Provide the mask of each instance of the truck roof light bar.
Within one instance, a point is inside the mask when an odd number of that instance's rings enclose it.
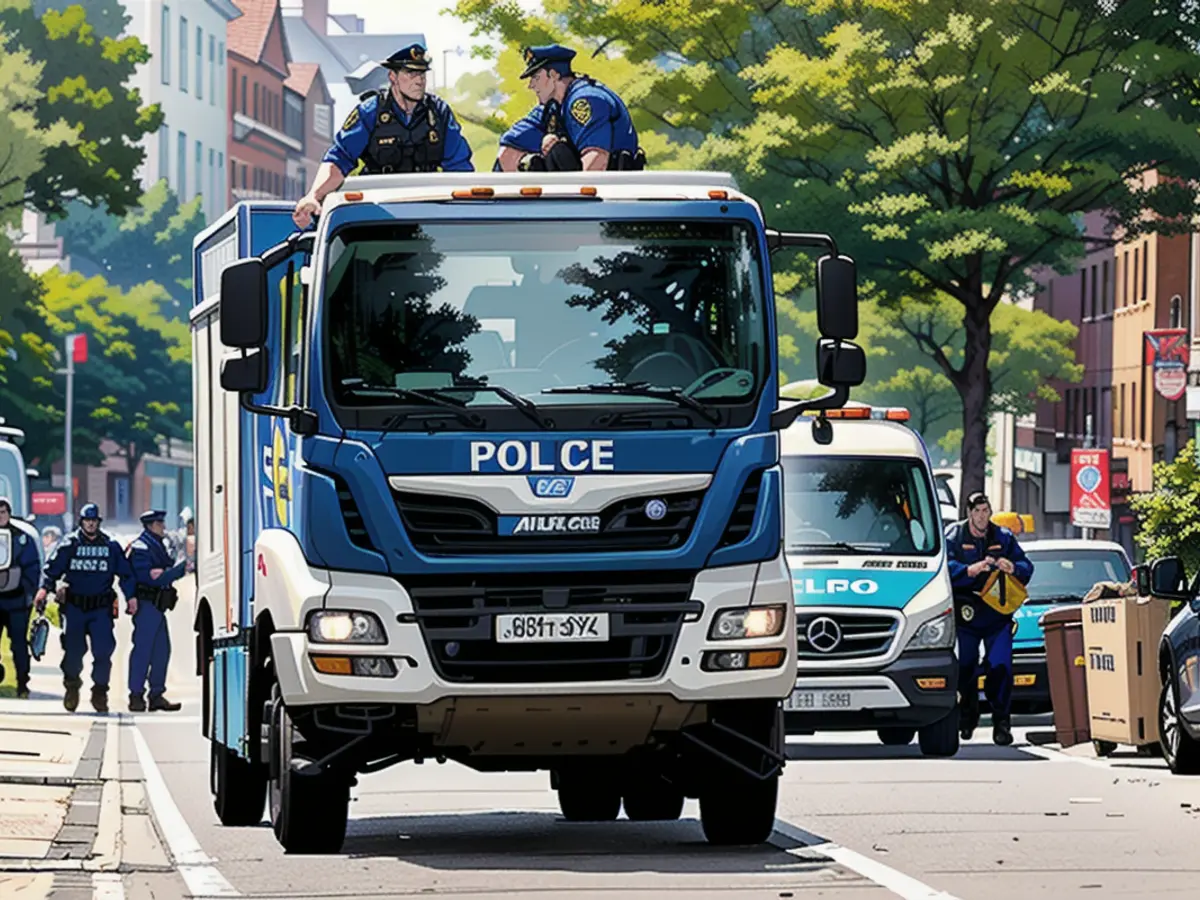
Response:
[[[533,186],[525,186],[520,189],[520,195],[523,196],[538,197],[542,195],[543,191],[543,187]]]
[[[353,202],[354,201],[359,201],[363,200],[364,194],[360,191],[351,191],[343,193],[344,200]]]
[[[471,199],[490,198],[494,197],[495,193],[494,188],[483,186],[477,186],[464,190],[457,190],[452,192],[453,199]]]
[[[824,410],[821,415],[833,419],[866,419],[905,422],[910,420],[911,414],[908,409],[899,407],[879,408],[868,406],[854,406],[837,409]]]
[[[713,200],[728,200],[730,194],[725,190],[710,190],[708,193],[709,198]]]

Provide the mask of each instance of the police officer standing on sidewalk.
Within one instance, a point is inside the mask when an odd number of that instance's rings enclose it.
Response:
[[[165,699],[166,676],[170,655],[169,629],[166,614],[177,604],[177,593],[172,584],[185,574],[186,559],[175,564],[165,545],[165,510],[149,510],[140,517],[144,530],[129,546],[129,560],[133,575],[121,585],[128,599],[128,611],[133,617],[134,626],[132,651],[129,668],[129,712],[142,712],[148,710],[144,693],[148,676],[150,688],[149,711],[178,711],[182,705]]]
[[[981,641],[985,648],[985,692],[992,711],[994,744],[1007,747],[1013,743],[1010,712],[1013,687],[1012,656],[1013,616],[999,611],[980,597],[993,570],[1014,577],[1025,586],[1031,578],[1034,568],[1010,530],[993,524],[991,503],[981,491],[967,497],[968,519],[950,526],[946,533],[948,563],[958,621],[958,653],[961,702],[961,738],[971,739],[979,717],[977,670]]]
[[[84,656],[90,643],[93,658],[91,704],[97,712],[108,712],[108,693],[112,655],[115,649],[114,623],[117,613],[114,579],[126,580],[133,574],[119,544],[100,530],[101,517],[97,504],[87,503],[79,510],[80,526],[61,541],[46,564],[41,587],[34,599],[40,613],[44,609],[47,595],[61,577],[66,581],[65,597],[60,606],[63,628],[64,657],[61,666],[64,676],[64,707],[72,712],[78,707]]]
[[[29,696],[28,685],[30,670],[28,637],[30,608],[33,604],[33,596],[38,586],[41,564],[36,530],[22,521],[12,518],[11,501],[6,497],[0,497],[0,635],[7,629],[16,670],[17,696],[26,700]],[[5,677],[4,667],[0,664],[0,681]]]

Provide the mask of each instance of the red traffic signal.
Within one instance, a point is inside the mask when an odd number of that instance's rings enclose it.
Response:
[[[76,363],[83,363],[87,362],[88,356],[88,347],[86,334],[75,334],[72,339],[72,360]]]

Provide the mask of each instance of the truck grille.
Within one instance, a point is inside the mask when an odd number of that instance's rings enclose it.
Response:
[[[454,583],[444,577],[419,579],[406,576],[404,580],[436,672],[448,682],[491,683],[649,679],[663,674],[685,616],[702,612],[702,603],[690,599],[694,575],[679,573],[594,573],[562,573],[477,576]],[[499,643],[495,638],[497,613],[609,613],[609,640],[603,642]]]
[[[498,534],[498,515],[482,503],[468,499],[441,495],[395,492],[395,500],[402,522],[415,548],[423,554],[437,556],[494,553],[603,552],[669,550],[683,545],[691,534],[703,499],[703,491],[623,499],[600,511],[600,532],[584,534],[540,534],[516,537]],[[651,498],[665,501],[666,514],[656,521],[645,515],[646,504]]]
[[[803,659],[828,660],[868,658],[887,655],[899,631],[900,621],[898,616],[875,612],[863,613],[811,611],[797,610],[798,658]]]

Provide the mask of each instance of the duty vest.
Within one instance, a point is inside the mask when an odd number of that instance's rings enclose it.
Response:
[[[362,102],[373,96],[378,96],[378,113],[375,128],[361,157],[364,167],[361,174],[375,174],[433,172],[438,170],[444,158],[444,129],[434,105],[427,97],[418,104],[408,124],[403,123],[394,110],[389,89],[383,89],[377,92],[367,92],[359,97]]]

